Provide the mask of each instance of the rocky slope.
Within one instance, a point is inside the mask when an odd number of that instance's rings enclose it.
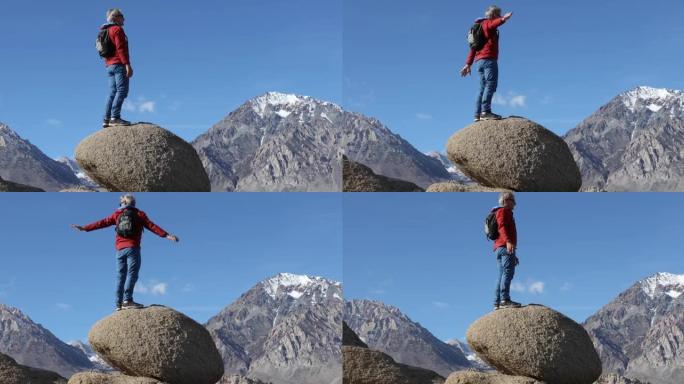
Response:
[[[71,171],[78,179],[82,187],[97,189],[101,188],[98,184],[93,181],[79,166],[75,159],[70,158],[63,156],[55,160],[67,166]]]
[[[629,191],[684,191],[684,93],[680,91],[647,87],[638,87],[619,95],[606,104],[566,134],[564,138],[569,145],[582,174],[584,190]]]
[[[115,370],[107,364],[91,347],[90,345],[79,340],[69,342],[68,345],[76,348],[82,352],[88,359],[93,365],[93,369],[100,371],[110,371]]]
[[[241,375],[276,384],[314,384],[339,383],[341,378],[342,305],[342,292],[340,283],[321,278],[283,273],[261,282],[242,295],[237,301],[225,308],[207,322],[206,327],[211,333],[224,360],[226,375]]]
[[[95,368],[89,359],[79,349],[64,343],[39,324],[34,323],[30,318],[17,309],[0,304],[0,352],[8,355],[15,359],[19,364],[56,372],[62,376],[67,377],[76,372]]]
[[[352,300],[345,303],[344,320],[355,333],[367,344],[369,348],[378,350],[387,354],[400,363],[432,370],[445,377],[454,371],[473,367],[461,350],[439,340],[426,329],[419,324],[414,322],[401,312],[398,308],[374,301],[364,300]]]
[[[56,191],[80,185],[80,181],[67,166],[50,158],[39,149],[28,141],[22,138],[7,125],[0,123],[0,177],[9,181],[43,189],[47,191]]]
[[[378,121],[359,114],[347,112],[335,104],[305,96],[270,92],[249,100],[196,139],[193,143],[210,177],[213,191],[340,191],[342,187],[341,154],[346,153],[349,158],[369,166],[377,173],[423,185],[450,177],[439,162],[420,153],[407,142],[391,132]]]
[[[657,384],[672,384],[684,382],[684,294],[684,275],[676,275],[668,273],[659,273],[642,280],[620,294],[612,301],[586,320],[584,324],[592,338],[601,358],[605,374],[611,372]]]

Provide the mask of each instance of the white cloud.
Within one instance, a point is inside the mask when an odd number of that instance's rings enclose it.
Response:
[[[526,101],[527,97],[524,95],[518,94],[514,92],[509,91],[506,95],[495,94],[493,98],[492,103],[496,105],[509,107],[514,108],[526,107]]]
[[[540,281],[528,281],[524,283],[514,281],[511,285],[511,290],[515,292],[524,293],[536,294],[540,294],[544,293],[545,287],[545,283]]]
[[[156,102],[141,97],[136,101],[125,100],[122,107],[125,111],[129,112],[146,113],[154,113],[156,109]]]
[[[49,118],[44,122],[48,125],[52,127],[62,127],[63,125],[62,121],[53,118]]]
[[[140,282],[136,284],[134,291],[141,294],[150,294],[156,296],[165,295],[167,292],[168,284],[163,282],[158,282],[153,280],[148,282],[147,284]]]
[[[432,115],[427,113],[423,113],[419,112],[420,113],[416,113],[416,118],[417,118],[421,120],[428,120],[432,119]]]
[[[436,308],[441,309],[446,309],[450,307],[450,306],[448,303],[436,301],[432,303]]]
[[[56,303],[57,308],[59,308],[61,310],[68,310],[72,309],[72,305],[64,303]]]
[[[542,294],[544,291],[545,283],[543,282],[537,281],[539,282],[534,282],[529,285],[528,289],[530,293],[535,294]]]
[[[153,285],[151,288],[151,293],[154,295],[165,295],[167,290],[168,284],[164,283],[160,283]]]
[[[521,283],[517,282],[512,282],[510,289],[515,292],[524,292],[526,291],[526,287]]]

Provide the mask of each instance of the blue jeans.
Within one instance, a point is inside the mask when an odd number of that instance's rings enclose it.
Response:
[[[126,97],[127,97],[129,89],[129,79],[126,75],[125,66],[120,64],[114,64],[107,67],[107,71],[110,81],[110,93],[107,100],[104,118],[106,121],[112,118],[120,119],[122,106]]]
[[[495,294],[495,299],[494,303],[497,304],[504,301],[510,301],[510,286],[514,275],[516,263],[516,257],[514,253],[509,254],[506,247],[499,247],[494,251],[497,258],[498,270],[498,275]]]
[[[141,255],[139,247],[123,248],[116,253],[118,268],[118,272],[116,290],[116,303],[119,304],[123,301],[133,301],[133,295],[134,287],[138,279],[138,276],[141,264]],[[128,281],[124,290],[124,284],[128,275]]]
[[[493,96],[497,88],[498,82],[498,64],[496,60],[486,59],[481,59],[478,70],[480,77],[480,88],[476,103],[476,116],[479,116],[483,112],[491,112],[491,107]]]

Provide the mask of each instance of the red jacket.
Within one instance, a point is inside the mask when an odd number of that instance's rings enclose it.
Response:
[[[119,64],[126,65],[130,64],[127,36],[121,26],[114,24],[106,24],[101,27],[101,29],[109,28],[109,37],[115,48],[115,55],[105,59],[105,65],[108,66],[115,64]]]
[[[502,207],[496,211],[496,218],[498,226],[499,237],[494,241],[494,249],[501,247],[506,247],[507,241],[517,246],[517,235],[515,222],[513,216],[513,211],[508,208]]]
[[[115,243],[116,250],[135,247],[140,247],[143,228],[144,227],[161,237],[165,237],[169,234],[150,220],[144,212],[136,209],[138,214],[139,222],[137,222],[143,226],[138,228],[139,230],[134,236],[133,238],[127,238],[121,237],[117,232]],[[117,219],[123,211],[123,209],[117,209],[111,216],[96,222],[87,225],[82,228],[86,231],[90,231],[116,225]]]
[[[498,46],[499,39],[497,30],[506,20],[502,17],[494,19],[479,19],[475,22],[481,22],[484,34],[487,39],[485,44],[482,49],[476,52],[475,50],[471,49],[468,55],[466,62],[467,65],[471,66],[475,60],[487,59],[498,60],[499,44]]]

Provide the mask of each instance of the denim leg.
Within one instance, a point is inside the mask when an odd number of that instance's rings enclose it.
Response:
[[[480,62],[478,69],[478,70],[480,77],[480,87],[476,102],[475,116],[480,116],[480,115],[482,111],[482,100],[485,88],[485,77],[484,62]]]
[[[112,65],[117,67],[115,68],[114,73],[116,92],[111,110],[111,117],[116,119],[120,118],[122,106],[125,100],[128,95],[129,85],[129,79],[126,75],[125,67],[122,65]]]
[[[491,107],[493,96],[497,88],[498,84],[498,64],[496,60],[482,60],[483,62],[482,67],[484,67],[484,89],[482,103],[482,108],[484,112],[491,112]]]
[[[124,293],[124,301],[133,301],[133,293],[135,285],[138,279],[138,276],[141,264],[141,259],[140,248],[129,248],[130,251],[128,255],[129,266],[128,267],[128,281]]]
[[[122,249],[124,250],[117,251],[116,255],[117,261],[117,272],[116,291],[115,295],[116,297],[116,305],[120,304],[123,300],[124,284],[126,279],[127,263],[127,249]]]
[[[515,254],[510,254],[504,249],[501,259],[502,270],[501,293],[501,297],[502,301],[510,301],[510,287],[515,271]]]
[[[105,112],[104,116],[104,120],[109,120],[111,117],[111,113],[113,102],[117,92],[116,81],[114,71],[114,66],[107,67],[107,72],[109,79],[110,92],[107,98]]]
[[[503,270],[502,269],[502,265],[501,258],[498,251],[499,249],[495,250],[495,251],[497,263],[497,268],[498,272],[497,275],[497,280],[495,292],[495,296],[494,305],[498,305],[501,300],[501,279]]]

